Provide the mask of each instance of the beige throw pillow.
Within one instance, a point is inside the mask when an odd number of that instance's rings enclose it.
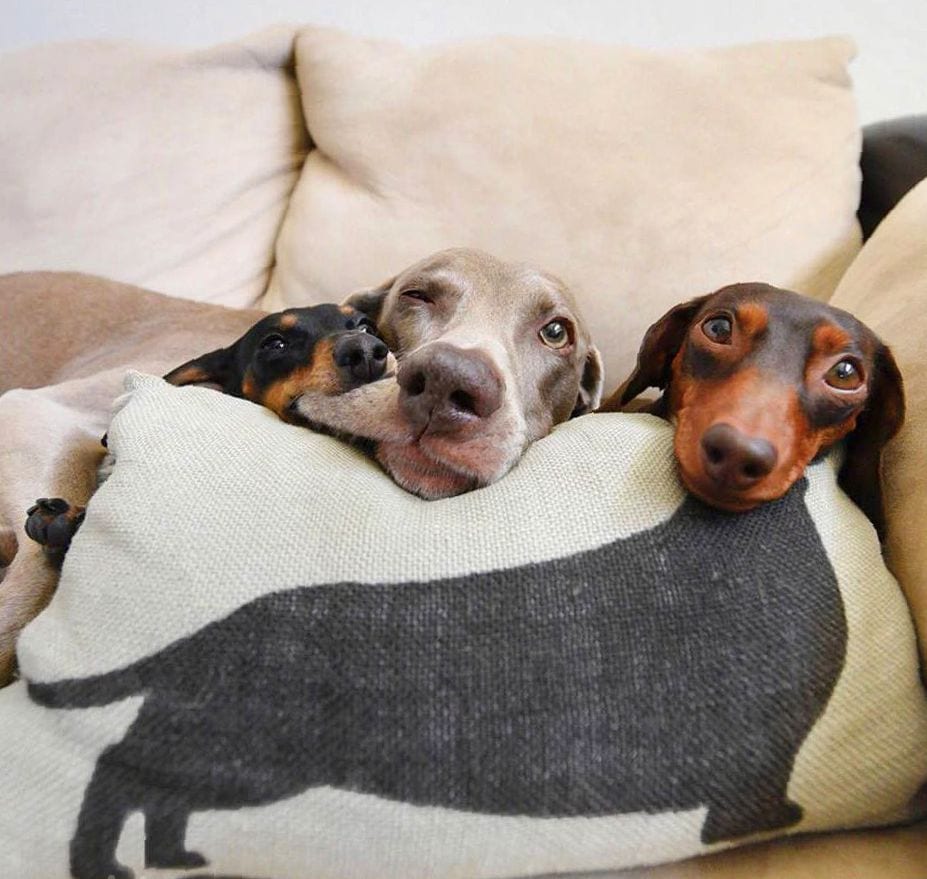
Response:
[[[927,180],[910,192],[883,221],[842,280],[831,303],[852,312],[871,327],[891,348],[905,380],[907,411],[906,422],[897,438],[885,448],[884,467],[885,506],[888,519],[887,561],[906,592],[920,635],[923,661],[927,665],[927,543],[924,539],[924,524],[927,519],[927,331]]]
[[[19,641],[23,680],[0,692],[0,877],[68,879],[109,874],[117,861],[147,878],[153,865],[177,867],[167,877],[192,876],[197,852],[214,876],[363,879],[493,879],[618,868],[680,859],[775,835],[902,821],[916,814],[915,793],[927,775],[927,700],[919,685],[913,629],[903,597],[883,564],[872,526],[837,487],[835,461],[818,462],[783,499],[741,516],[709,510],[681,490],[673,460],[671,426],[649,415],[592,415],[572,420],[532,446],[512,473],[488,488],[431,503],[405,493],[356,449],[281,421],[263,408],[201,388],[178,388],[137,373],[108,434],[116,468],[94,497],[64,565],[60,589]]]
[[[281,28],[213,48],[194,51],[156,48],[127,42],[83,42],[43,46],[0,55],[0,273],[38,269],[78,270],[144,286],[166,293],[233,306],[252,306],[265,291],[273,258],[273,244],[308,146],[291,64],[294,28]]]
[[[336,299],[355,288],[376,284],[433,250],[455,245],[481,247],[507,259],[538,263],[575,287],[605,358],[609,382],[616,384],[629,369],[646,327],[673,303],[733,281],[762,280],[827,298],[858,247],[859,135],[847,66],[855,48],[846,38],[762,44],[708,51],[661,53],[565,40],[498,38],[419,50],[324,29],[306,28],[297,39],[297,70],[309,132],[318,148],[307,160],[278,241],[275,275],[265,308]]]

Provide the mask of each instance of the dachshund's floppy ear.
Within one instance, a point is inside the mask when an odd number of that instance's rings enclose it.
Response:
[[[866,407],[858,416],[855,428],[847,437],[845,445],[845,459],[839,474],[839,484],[874,524],[881,540],[885,538],[885,517],[881,486],[881,456],[884,445],[895,436],[903,424],[905,413],[905,405],[902,376],[889,349],[881,343],[876,352]]]
[[[397,277],[393,277],[377,287],[363,289],[355,292],[348,296],[342,304],[356,309],[365,315],[376,324],[378,324],[383,304]]]
[[[191,360],[172,370],[163,376],[164,380],[174,385],[180,386],[194,384],[211,384],[220,386],[223,390],[227,390],[227,385],[233,373],[234,348],[230,347],[215,350]]]
[[[680,348],[692,321],[711,293],[675,306],[648,329],[639,350],[635,369],[629,377],[600,407],[599,412],[612,412],[617,411],[650,387],[665,389],[669,382],[672,361]]]
[[[604,380],[604,372],[601,354],[595,346],[590,345],[587,354],[583,369],[578,396],[571,417],[575,417],[592,411],[597,408],[601,400]]]

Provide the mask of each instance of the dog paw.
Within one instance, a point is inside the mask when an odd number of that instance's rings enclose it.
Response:
[[[49,550],[62,552],[66,550],[83,521],[86,508],[69,504],[66,500],[59,498],[40,498],[28,509],[25,529],[27,536]]]

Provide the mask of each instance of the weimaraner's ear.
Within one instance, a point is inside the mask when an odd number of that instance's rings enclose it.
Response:
[[[648,388],[665,389],[669,382],[672,361],[679,350],[692,321],[711,293],[675,306],[648,329],[639,350],[635,369],[625,382],[608,398],[598,411],[603,412],[618,411]]]
[[[857,419],[856,426],[846,439],[845,459],[839,474],[839,484],[874,524],[881,540],[885,538],[885,517],[881,486],[881,456],[884,445],[895,436],[903,424],[905,413],[905,403],[902,377],[890,349],[880,343],[875,358],[866,406]]]
[[[359,290],[349,295],[342,304],[352,307],[364,314],[377,325],[379,320],[383,304],[396,279],[395,276],[377,287]]]
[[[225,389],[232,374],[234,354],[234,347],[229,347],[215,350],[191,360],[172,370],[163,376],[164,380],[174,385],[180,386],[194,384],[213,384],[218,385]]]
[[[601,400],[604,380],[604,373],[601,355],[596,346],[590,345],[585,361],[576,403],[571,418],[596,410]]]

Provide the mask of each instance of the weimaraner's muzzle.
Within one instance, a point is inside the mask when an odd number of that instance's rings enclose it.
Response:
[[[465,249],[437,252],[379,287],[354,294],[346,302],[372,317],[398,360],[397,375],[335,398],[299,401],[296,407],[319,425],[376,441],[376,458],[402,487],[426,498],[448,497],[492,482],[508,472],[529,444],[572,416],[593,410],[599,401],[602,383],[601,361],[569,291],[559,280],[527,266],[504,263],[486,253]]]

